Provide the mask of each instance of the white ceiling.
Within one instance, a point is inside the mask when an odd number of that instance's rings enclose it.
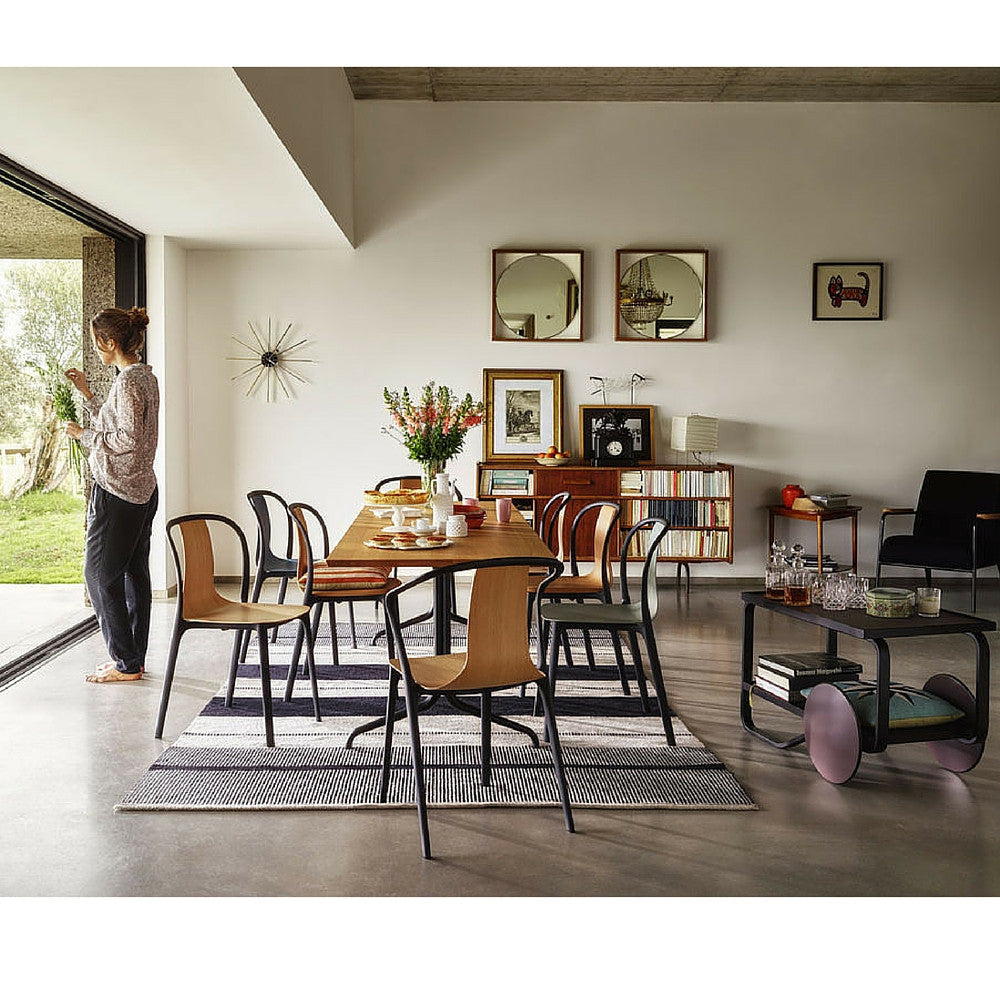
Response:
[[[231,68],[0,68],[0,153],[146,234],[176,237],[190,248],[349,248],[350,244]]]

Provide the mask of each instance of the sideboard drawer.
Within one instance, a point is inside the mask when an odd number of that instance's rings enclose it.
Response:
[[[543,467],[535,469],[535,492],[537,496],[547,497],[564,490],[569,492],[573,497],[617,497],[619,493],[619,470],[611,468],[598,468],[587,466],[565,466],[563,467]]]

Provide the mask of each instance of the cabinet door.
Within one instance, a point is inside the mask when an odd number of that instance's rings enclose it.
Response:
[[[564,490],[570,493],[571,500],[566,509],[564,524],[563,552],[569,553],[570,534],[574,518],[587,504],[599,499],[619,500],[619,470],[612,468],[597,468],[589,466],[564,466],[562,467],[540,468],[535,471],[535,489],[538,496],[547,498]],[[578,559],[588,561],[593,559],[593,537],[598,511],[588,513],[580,524],[577,534],[578,543],[577,554]],[[619,551],[620,533],[616,533],[612,540],[612,554],[616,557]],[[539,501],[539,511],[544,502]]]

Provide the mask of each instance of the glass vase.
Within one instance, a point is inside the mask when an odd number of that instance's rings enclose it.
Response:
[[[428,494],[429,499],[433,495],[435,484],[435,477],[440,473],[445,471],[445,463],[441,461],[422,463],[422,484],[423,488]]]

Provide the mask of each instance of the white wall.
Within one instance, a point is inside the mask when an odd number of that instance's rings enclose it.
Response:
[[[146,239],[147,307],[151,320],[148,334],[147,357],[157,375],[161,396],[159,439],[155,468],[159,490],[159,506],[153,530],[150,565],[153,590],[160,595],[175,583],[174,567],[166,546],[164,530],[167,519],[189,511],[188,477],[189,461],[189,425],[187,352],[187,281],[185,252],[176,240],[160,236],[151,236]]]
[[[576,451],[576,406],[589,401],[587,375],[641,372],[650,379],[637,400],[659,407],[658,459],[672,460],[667,434],[670,416],[700,411],[721,418],[719,458],[736,464],[736,563],[695,569],[696,576],[759,576],[766,534],[765,503],[774,502],[783,483],[850,491],[862,505],[861,568],[872,569],[879,507],[913,501],[926,467],[997,469],[999,345],[994,296],[1000,259],[1000,109],[992,105],[581,104],[360,102],[356,106],[356,251],[188,252],[188,364],[190,384],[190,504],[235,514],[250,527],[245,491],[263,485],[322,506],[336,532],[354,515],[363,486],[411,466],[402,448],[383,434],[382,385],[418,387],[431,378],[478,394],[484,367],[562,368],[566,371],[564,426]],[[613,343],[614,252],[625,247],[709,249],[709,342],[683,344]],[[492,247],[580,248],[585,251],[584,343],[491,343],[490,253]],[[230,336],[266,315],[298,323],[317,362],[296,401],[268,405],[233,387]],[[823,260],[885,261],[885,322],[811,322],[811,264]],[[475,431],[454,467],[463,486],[471,488],[482,439]],[[831,525],[827,546],[843,559],[849,552],[846,527]]]

